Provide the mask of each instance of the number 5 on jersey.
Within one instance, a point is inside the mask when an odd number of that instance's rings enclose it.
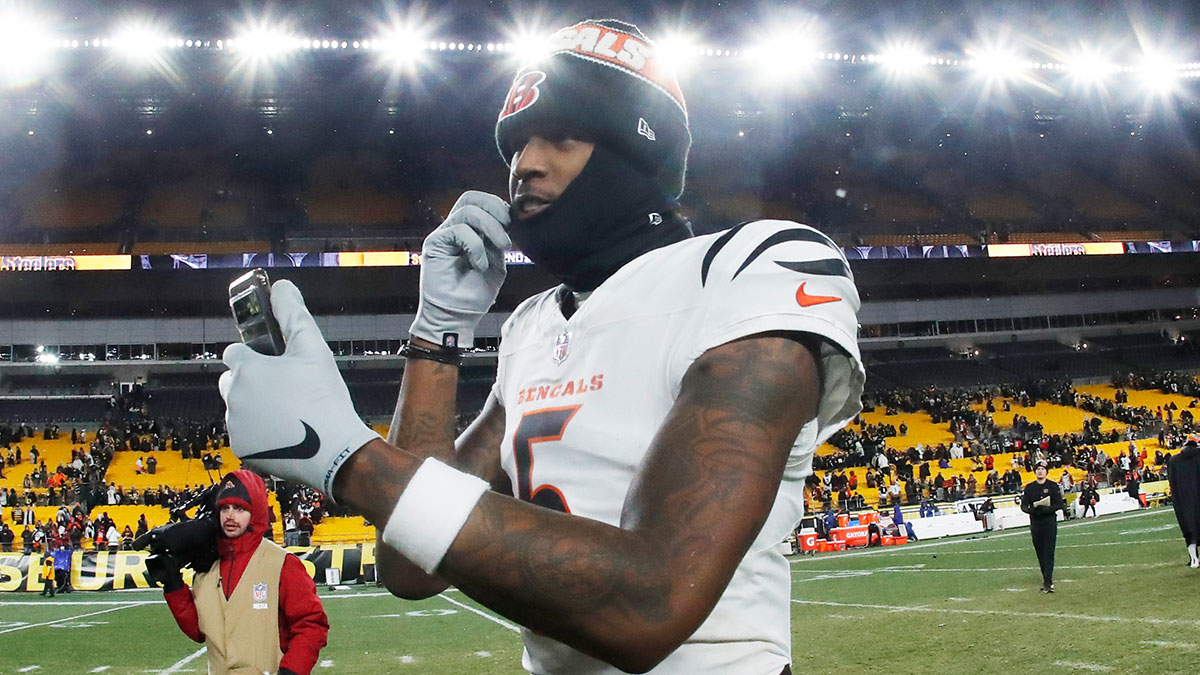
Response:
[[[533,489],[531,475],[534,463],[533,448],[534,443],[561,440],[568,424],[581,407],[580,405],[532,411],[524,414],[513,436],[514,455],[517,473],[517,497],[522,500],[565,513],[571,512],[561,491],[553,485],[545,484]]]

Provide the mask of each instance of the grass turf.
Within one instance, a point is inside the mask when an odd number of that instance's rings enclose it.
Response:
[[[1059,525],[1055,594],[1043,595],[1027,529],[860,551],[793,557],[793,649],[796,672],[930,673],[1103,672],[1195,673],[1200,662],[1200,618],[1195,611],[1200,572],[1190,569],[1170,508]],[[0,594],[0,673],[84,673],[205,672],[204,655],[178,631],[157,591],[61,594],[52,602],[28,593]],[[421,602],[403,602],[368,586],[334,593],[320,587],[331,624],[330,641],[315,672],[520,673],[521,645],[513,626],[454,590]]]

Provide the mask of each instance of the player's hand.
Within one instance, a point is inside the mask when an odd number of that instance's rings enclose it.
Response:
[[[472,348],[476,326],[494,303],[506,275],[504,252],[512,246],[505,228],[509,222],[509,206],[500,197],[481,192],[468,191],[458,199],[445,221],[423,241],[420,276],[420,299],[416,317],[410,329],[410,335],[447,347]]]
[[[231,344],[224,352],[223,361],[231,369],[219,379],[219,390],[227,405],[226,420],[232,449],[249,467],[320,489],[330,497],[336,472],[352,454],[379,435],[360,421],[333,356],[294,283],[282,279],[271,286],[271,305],[286,341],[286,351],[280,356],[265,356],[240,343]]]

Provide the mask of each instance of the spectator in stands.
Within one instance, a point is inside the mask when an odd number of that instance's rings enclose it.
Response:
[[[899,479],[894,479],[887,488],[887,493],[890,503],[894,506],[900,504],[901,498],[901,488]]]
[[[1048,466],[1044,460],[1035,465],[1035,479],[1026,486],[1020,501],[1020,508],[1030,516],[1031,536],[1043,578],[1043,584],[1040,590],[1045,593],[1054,593],[1053,574],[1057,529],[1057,511],[1062,510],[1065,514],[1066,504],[1057,484],[1047,480]]]
[[[310,546],[314,529],[314,524],[312,519],[308,515],[302,514],[297,520],[298,538],[298,544],[301,546]]]
[[[157,460],[152,452],[147,457],[146,461],[147,473],[152,475],[156,474],[157,464]]]
[[[122,531],[120,549],[123,550],[133,550],[133,546],[134,532],[130,526],[127,523]]]
[[[298,546],[298,532],[296,518],[292,512],[287,512],[284,516],[284,547]]]
[[[24,555],[30,555],[32,552],[34,540],[34,533],[28,525],[24,525],[21,535],[23,550]]]
[[[1060,479],[1060,488],[1063,494],[1070,493],[1074,487],[1074,481],[1067,469],[1063,469]]]
[[[326,644],[329,626],[313,582],[300,560],[263,537],[268,525],[266,489],[262,479],[248,470],[228,473],[217,496],[221,533],[216,543],[219,556],[210,569],[197,573],[191,590],[184,584],[178,563],[167,556],[155,556],[148,560],[148,575],[163,586],[166,601],[181,630],[192,640],[208,644],[209,672],[225,672],[234,664],[245,664],[246,671],[308,674],[314,669],[320,649]],[[276,617],[276,621],[262,621],[259,617]]]
[[[115,553],[119,550],[120,544],[120,535],[115,525],[115,524],[108,527],[105,533],[105,540],[109,553]]]
[[[133,537],[137,538],[147,533],[150,529],[144,513],[139,516],[137,528]]]
[[[0,527],[0,551],[7,552],[12,552],[13,547],[13,543],[15,540],[15,534],[8,524],[9,523],[3,523]]]
[[[1181,451],[1170,458],[1167,468],[1169,482],[1172,494],[1172,502],[1176,517],[1188,551],[1190,568],[1200,568],[1200,554],[1197,549],[1200,542],[1200,435],[1190,434]]]
[[[145,465],[142,458],[138,457],[135,462],[134,466],[135,474],[139,475],[146,473]]]

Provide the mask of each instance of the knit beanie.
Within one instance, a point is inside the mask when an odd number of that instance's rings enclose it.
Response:
[[[217,505],[218,511],[224,504],[234,504],[239,506],[248,511],[252,509],[250,495],[248,490],[240,478],[235,472],[231,472],[223,478],[222,486],[217,495]]]
[[[582,132],[586,139],[605,144],[626,157],[660,186],[665,196],[676,198],[683,192],[687,156],[691,142],[685,101],[673,70],[660,58],[653,44],[632,24],[610,19],[585,21],[552,34],[547,55],[520,68],[505,99],[496,126],[496,143],[507,164],[531,133],[549,128]]]

